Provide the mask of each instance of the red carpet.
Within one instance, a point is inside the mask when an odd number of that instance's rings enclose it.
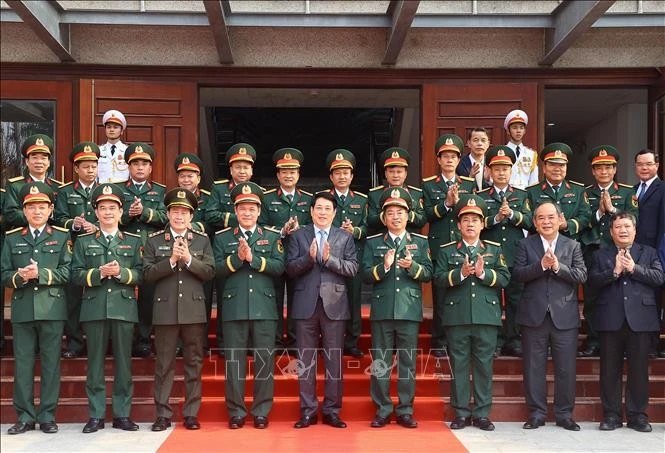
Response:
[[[230,430],[222,423],[204,423],[200,431],[187,431],[179,424],[159,449],[158,453],[187,452],[255,452],[284,453],[311,452],[323,453],[327,452],[342,453],[377,451],[384,453],[414,451],[425,453],[456,452],[468,452],[443,422],[430,421],[420,422],[418,429],[407,429],[392,423],[387,428],[375,429],[369,427],[369,422],[353,422],[345,429],[338,429],[319,424],[305,429],[297,430],[293,428],[293,422],[272,422],[267,430],[254,430],[250,416],[248,422],[243,429]]]

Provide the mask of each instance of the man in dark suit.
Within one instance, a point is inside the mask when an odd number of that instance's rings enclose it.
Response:
[[[485,154],[488,149],[490,144],[490,140],[488,132],[485,128],[473,128],[469,133],[467,144],[471,152],[460,159],[456,172],[460,176],[468,177],[474,179],[474,191],[478,191],[491,187],[491,178],[488,170],[485,164]]]
[[[545,201],[534,210],[533,222],[538,234],[527,237],[519,243],[515,258],[512,276],[525,284],[518,308],[517,322],[522,326],[522,341],[525,396],[530,415],[523,429],[534,429],[544,425],[547,414],[547,399],[546,374],[548,345],[551,349],[555,368],[554,411],[557,425],[572,431],[579,431],[580,427],[572,418],[575,400],[577,340],[580,319],[579,314],[577,292],[578,285],[586,280],[587,273],[579,243],[559,233],[559,223],[562,215],[559,206],[550,201]]]
[[[665,277],[657,252],[651,247],[635,243],[636,229],[636,218],[629,212],[620,212],[613,215],[610,221],[610,234],[614,244],[602,248],[594,254],[589,275],[589,284],[599,290],[597,303],[592,322],[595,329],[599,332],[601,369],[600,374],[601,398],[605,420],[600,425],[600,430],[609,431],[622,426],[621,400],[624,352],[627,356],[628,368],[625,403],[628,427],[641,432],[650,432],[652,428],[648,421],[646,411],[649,396],[648,357],[651,333],[660,330],[654,290],[664,283]]]
[[[294,424],[295,428],[305,428],[317,422],[316,370],[316,353],[321,335],[325,364],[325,394],[322,410],[324,423],[337,428],[345,428],[346,424],[338,417],[342,405],[343,385],[341,363],[341,355],[343,348],[345,323],[350,317],[345,278],[355,275],[358,269],[355,245],[351,234],[331,225],[336,213],[337,203],[335,197],[328,192],[318,192],[313,198],[311,208],[312,224],[301,228],[291,235],[287,248],[286,272],[296,283],[293,298],[293,317],[296,321],[296,341],[300,359],[304,365],[304,372],[299,374],[301,418]]]

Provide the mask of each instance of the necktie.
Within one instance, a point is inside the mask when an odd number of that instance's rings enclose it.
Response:
[[[252,231],[250,230],[246,230],[244,234],[245,234],[247,240],[249,241],[252,235]]]
[[[505,195],[503,190],[500,190],[498,193],[499,197],[502,203],[504,201]]]
[[[452,186],[453,185],[453,181],[449,181],[451,180],[445,182],[445,183],[448,188]]]
[[[110,245],[111,241],[112,241],[114,236],[110,234],[106,236],[107,243]]]
[[[343,203],[345,202],[346,198],[346,196],[344,195],[340,195],[340,203],[344,204]]]
[[[475,250],[475,246],[469,245],[467,247],[469,254],[469,259],[471,260],[473,258]]]
[[[398,236],[394,238],[395,249],[399,248],[399,245],[401,240],[399,236]]]
[[[640,194],[638,198],[638,202],[642,200],[647,190],[647,186],[645,182],[643,182],[640,187]]]
[[[89,196],[90,194],[91,189],[89,186],[84,189],[84,190],[86,194],[86,196]]]
[[[520,149],[519,145],[517,145],[515,151],[516,158],[519,159],[520,153]]]
[[[293,195],[291,194],[287,194],[286,197],[290,205],[291,203],[292,205],[293,199]]]
[[[142,188],[143,184],[135,184],[135,187],[136,191],[140,192]]]
[[[317,249],[317,258],[320,264],[321,262],[322,264],[322,252],[325,240],[327,233],[323,230],[319,230],[319,243]]]
[[[554,185],[556,186],[552,186],[552,188],[554,192],[555,198],[558,198],[558,193],[560,186],[558,185]]]
[[[36,229],[34,231],[34,240],[37,241],[37,240],[40,235],[40,230]]]
[[[116,149],[116,145],[112,144],[114,145],[111,145],[111,155],[113,158]]]

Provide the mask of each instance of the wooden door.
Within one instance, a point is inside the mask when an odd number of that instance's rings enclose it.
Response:
[[[193,82],[160,82],[146,81],[82,79],[79,84],[80,110],[78,129],[80,142],[91,139],[100,144],[106,142],[102,120],[103,114],[110,109],[117,109],[125,115],[128,124],[121,141],[128,143],[139,141],[150,144],[155,150],[152,179],[166,185],[170,188],[177,186],[177,180],[173,165],[175,157],[181,152],[198,153],[198,102],[197,85]]]

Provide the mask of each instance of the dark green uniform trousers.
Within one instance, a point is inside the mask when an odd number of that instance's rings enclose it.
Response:
[[[134,346],[138,348],[146,347],[151,348],[151,339],[154,295],[155,289],[155,285],[152,283],[145,283],[145,282],[138,286],[138,300],[137,298],[139,322]]]
[[[254,389],[253,402],[250,413],[254,416],[268,416],[273,403],[274,387],[274,357],[275,335],[277,324],[276,320],[248,320],[244,321],[223,321],[223,327],[225,343],[226,373],[225,395],[227,408],[230,416],[245,417],[248,412],[244,400],[247,369],[247,351],[251,340],[254,350]]]
[[[370,383],[370,391],[372,399],[377,407],[376,415],[385,418],[391,415],[394,409],[396,415],[413,414],[413,404],[415,396],[415,366],[417,355],[417,342],[420,323],[416,321],[396,320],[371,321],[372,341],[372,365]],[[393,344],[396,349],[397,385],[398,405],[394,408],[390,393],[391,372],[393,367]]]
[[[432,283],[432,298],[433,302],[432,319],[430,329],[431,337],[430,346],[431,350],[447,348],[447,341],[444,327],[443,326],[443,317],[445,290],[444,288]],[[433,269],[435,265],[433,261]]]
[[[524,287],[524,284],[511,278],[508,285],[504,290],[505,306],[505,317],[502,329],[499,329],[499,335],[497,345],[498,350],[504,346],[514,348],[521,347],[521,340],[519,326],[516,320],[519,301]],[[512,268],[509,269],[512,273]]]
[[[357,347],[362,328],[362,318],[361,314],[362,302],[361,292],[362,286],[362,279],[360,274],[357,274],[356,276],[344,279],[349,297],[349,301],[350,319],[346,321],[345,327],[344,348],[350,348]],[[361,262],[362,257],[358,257],[358,262]]]
[[[84,342],[80,322],[79,323],[80,316],[83,288],[80,286],[70,283],[65,289],[65,294],[67,302],[67,319],[64,330],[67,339],[66,344],[66,350],[81,354],[83,351]]]
[[[15,363],[13,404],[18,416],[18,421],[23,423],[32,422],[45,423],[55,421],[55,413],[59,397],[60,383],[60,354],[62,337],[65,321],[33,321],[12,324]],[[38,412],[34,403],[34,381],[36,352],[38,348],[41,367],[40,404]]]
[[[105,418],[106,408],[105,358],[109,337],[111,337],[113,356],[114,376],[112,392],[112,413],[114,418],[129,417],[131,409],[133,386],[131,366],[131,354],[134,323],[126,321],[112,319],[88,321],[82,323],[86,334],[86,341],[88,352],[86,391],[88,398],[89,418]]]
[[[455,411],[456,417],[487,417],[491,408],[492,398],[493,356],[496,346],[498,326],[482,325],[445,326],[449,345],[448,352],[450,359],[452,380],[451,385],[451,405]],[[470,410],[470,391],[471,385],[470,376],[471,366],[473,370],[473,390],[475,406]]]

